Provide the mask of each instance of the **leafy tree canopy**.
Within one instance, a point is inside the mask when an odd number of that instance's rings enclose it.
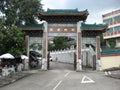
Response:
[[[116,44],[116,40],[113,38],[112,38],[108,40],[109,42],[110,48],[115,48]]]
[[[10,53],[16,56],[17,55],[25,54],[25,43],[24,34],[21,29],[20,29],[13,25],[14,26],[9,26],[8,28],[4,27],[4,20],[0,19],[0,55],[6,53]]]
[[[55,43],[53,45],[49,43],[48,44],[48,50],[58,50],[65,49],[69,47],[68,42],[68,38],[66,37],[56,37],[53,42]]]
[[[23,24],[24,23],[25,25],[29,24],[33,24],[37,23],[36,20],[37,16],[37,12],[42,10],[42,7],[41,0],[0,0],[0,12],[5,15],[1,20],[0,18],[0,55],[6,53],[10,53],[14,55],[18,55],[26,53],[25,52],[25,43],[24,34],[21,29],[15,26],[19,26]]]
[[[16,25],[20,25],[24,23],[27,24],[34,24],[36,23],[37,13],[39,9],[39,11],[43,9],[42,8],[41,0],[0,0],[0,10],[4,15],[5,13],[5,20],[7,25],[14,25],[12,24]]]

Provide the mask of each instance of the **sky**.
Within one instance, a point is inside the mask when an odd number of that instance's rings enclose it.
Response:
[[[96,24],[102,23],[102,15],[116,10],[120,9],[120,0],[42,0],[41,2],[43,5],[43,9],[46,10],[48,9],[46,8],[53,9],[74,9],[78,8],[79,11],[83,11],[87,9],[89,13],[88,17],[86,21],[86,23],[92,24],[94,23],[98,23]]]

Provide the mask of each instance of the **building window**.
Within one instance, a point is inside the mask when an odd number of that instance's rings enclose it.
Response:
[[[113,28],[109,28],[106,33],[110,33],[113,32]]]
[[[116,16],[115,18],[114,16],[114,21],[120,21],[120,16]]]
[[[114,31],[120,31],[120,26],[116,26],[115,28],[114,26]]]
[[[109,24],[112,22],[112,18],[107,19],[103,20],[104,23]]]

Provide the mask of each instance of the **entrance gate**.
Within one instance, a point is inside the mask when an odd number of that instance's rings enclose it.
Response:
[[[71,49],[66,49],[68,50],[64,50],[52,51],[48,53],[48,57],[53,57],[52,58],[53,63],[54,62],[58,62],[72,64],[75,71],[76,69],[76,50],[74,49],[75,50]],[[50,65],[50,61],[52,61],[48,58],[47,64],[48,66],[47,70],[48,68],[49,70],[51,66]]]
[[[49,62],[48,57],[49,57],[48,52],[48,37],[52,36],[56,37],[54,36],[66,36],[70,37],[68,36],[76,37],[77,45],[75,58],[74,62],[75,62],[74,68],[75,66],[76,71],[81,71],[82,69],[82,46],[83,48],[82,42],[82,38],[84,34],[87,36],[89,35],[89,30],[88,31],[88,33],[87,35],[86,33],[87,31],[84,33],[82,33],[81,26],[81,22],[82,22],[86,21],[88,14],[89,14],[87,10],[82,11],[78,11],[78,9],[73,9],[67,10],[69,9],[64,10],[63,8],[63,10],[59,9],[61,10],[56,10],[48,9],[48,10],[44,12],[40,12],[38,13],[39,15],[40,20],[45,20],[44,24],[43,37],[43,55],[42,66],[42,70],[47,70],[47,66],[49,69],[49,63],[46,62]],[[95,32],[97,34],[95,35],[96,41],[96,58],[97,60],[96,65],[99,69],[100,65],[100,40],[99,35],[97,38],[96,36],[100,34]],[[92,33],[91,35],[95,34],[92,32],[91,32]],[[88,28],[86,28],[88,29],[90,29]],[[95,31],[97,31],[96,29]]]
[[[44,29],[44,33],[43,37],[44,35],[43,45],[44,49],[43,47],[43,60],[42,69],[47,70],[45,69],[49,69],[49,58],[47,58],[51,55],[48,54],[48,37],[49,37],[64,36],[77,38],[77,48],[76,53],[77,51],[76,55],[73,56],[75,56],[74,63],[74,69],[78,70],[82,70],[81,59],[81,32],[80,28],[81,22],[79,22],[76,24],[72,23],[74,24],[57,24],[59,23],[55,24],[51,24],[50,22],[50,24],[46,22],[44,22],[44,26],[45,30]],[[48,67],[45,67],[46,66]]]
[[[75,39],[77,38],[77,29],[76,24],[57,24],[59,23],[55,24],[50,24],[52,23],[49,24],[48,22],[47,30],[47,34],[46,38],[47,36],[46,40],[47,38],[47,42],[49,37],[61,37],[62,36],[71,37]],[[73,59],[74,67],[75,71],[76,69],[76,59],[77,59],[74,54],[73,57],[75,57],[75,59]],[[48,57],[51,57],[50,56],[50,53],[48,53],[48,56],[47,55],[48,60],[47,63],[48,67],[47,65],[48,68],[46,69],[49,69],[49,59]],[[73,53],[77,51],[76,50],[72,51],[74,50],[70,51]],[[67,52],[66,50],[65,53]],[[63,51],[62,54],[64,53]],[[69,51],[68,53],[70,53]],[[48,45],[47,46],[48,48]],[[47,53],[47,50],[46,51]]]
[[[82,65],[84,68],[84,69],[88,68],[86,69],[91,68],[92,70],[96,70],[96,54],[91,52],[89,49],[85,51],[82,51]]]
[[[83,37],[82,40],[83,43],[81,44],[83,45],[82,50],[82,64],[84,68],[92,68],[94,71],[96,68],[96,56],[97,48],[96,50],[97,46],[97,41],[96,37]]]

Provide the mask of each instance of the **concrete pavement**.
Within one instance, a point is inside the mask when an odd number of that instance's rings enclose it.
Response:
[[[117,79],[106,77],[107,76],[103,73],[105,72],[91,71],[85,70],[81,72],[77,72],[72,70],[73,65],[65,64],[61,64],[57,63],[53,66],[51,66],[50,70],[46,71],[42,71],[38,70],[36,71],[31,71],[33,74],[28,77],[25,77],[25,78],[18,81],[12,84],[10,84],[4,87],[0,88],[0,90],[32,90],[89,90],[120,90],[120,79]],[[53,65],[53,63],[51,64],[52,65]],[[93,81],[95,82],[92,82]]]
[[[27,72],[19,72],[14,74],[13,74],[9,76],[1,77],[0,78],[0,87],[2,87],[9,84],[16,82],[16,81],[26,77],[31,74]]]

